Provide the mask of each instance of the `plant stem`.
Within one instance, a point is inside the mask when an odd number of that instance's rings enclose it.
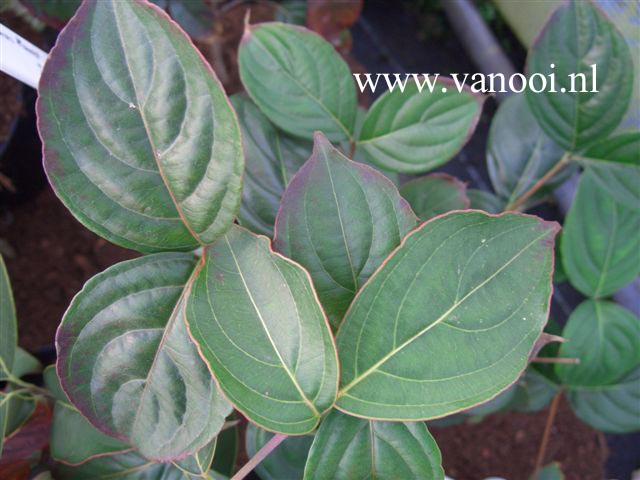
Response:
[[[578,358],[556,357],[535,357],[530,361],[533,363],[556,364],[579,364],[580,362]]]
[[[537,480],[539,472],[543,465],[551,431],[557,412],[559,404],[562,394],[562,390],[559,390],[554,397],[551,403],[545,426],[542,439],[540,444],[532,477],[532,480]]]
[[[276,434],[230,479],[233,480],[242,480],[265,458],[283,441],[288,437],[286,435]]]
[[[506,210],[509,211],[514,211],[518,209],[553,177],[572,160],[570,155],[567,151],[562,157],[558,163],[557,163],[546,173],[530,188],[523,194],[515,200],[507,205]]]
[[[350,149],[348,157],[351,159],[353,159],[356,147],[356,143],[354,140],[350,140],[349,145],[350,143]]]

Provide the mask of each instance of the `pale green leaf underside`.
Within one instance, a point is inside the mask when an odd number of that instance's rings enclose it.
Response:
[[[406,201],[402,199],[394,185],[383,175],[370,167],[349,160],[330,144],[321,133],[315,135],[314,153],[291,181],[283,197],[277,219],[274,246],[277,251],[299,263],[310,273],[322,304],[333,327],[337,328],[356,293],[385,258],[417,224],[417,219]]]
[[[304,435],[302,436],[293,436],[286,439],[275,449],[256,467],[255,471],[262,480],[302,479],[307,458],[313,439],[313,435]],[[247,426],[245,444],[248,457],[252,458],[267,441],[271,439],[274,434],[264,430],[250,423]]]
[[[144,252],[167,250],[187,250],[212,242],[228,229],[239,208],[244,163],[237,120],[217,79],[182,31],[157,7],[135,0],[85,2],[62,33],[45,66],[40,84],[37,108],[39,130],[44,142],[45,169],[56,193],[70,210],[85,226],[114,243]]]
[[[365,118],[358,141],[358,148],[363,150],[371,161],[383,169],[405,173],[418,173],[431,170],[451,159],[470,137],[480,116],[483,100],[480,96],[476,96],[465,90],[459,93],[453,86],[440,82],[432,93],[426,89],[419,93],[416,83],[409,83],[403,93],[398,89],[385,93],[372,106]],[[440,90],[443,86],[448,89],[445,94]]]
[[[204,264],[194,284],[189,298],[187,315],[191,334],[221,387],[234,406],[255,423],[267,429],[287,434],[303,434],[315,429],[322,413],[332,406],[335,398],[338,370],[336,354],[328,323],[315,294],[308,274],[298,265],[272,252],[267,238],[257,236],[242,228],[234,226],[219,242],[207,248]]]
[[[409,423],[364,420],[348,416],[334,410],[324,420],[316,435],[308,458],[304,476],[304,480],[320,480],[331,479],[335,480],[368,479],[387,480],[396,479],[413,479],[440,480],[444,479],[440,452],[435,441],[423,422]]]
[[[322,131],[333,142],[352,138],[356,115],[357,101],[355,86],[348,66],[332,46],[318,35],[302,27],[273,22],[260,24],[247,27],[240,45],[238,56],[240,76],[247,91],[266,116],[281,129],[293,135],[310,139],[315,131]]]
[[[3,258],[0,254],[0,359],[4,365],[4,369],[0,363],[0,379],[4,378],[12,372],[17,345],[17,322],[13,297],[9,278]]]
[[[58,370],[63,388],[74,405],[101,431],[128,442],[147,458],[163,461],[179,459],[197,451],[217,434],[231,408],[220,392],[187,333],[184,316],[185,298],[196,264],[196,257],[190,254],[167,253],[151,255],[115,265],[90,280],[72,302],[57,333]]]
[[[529,354],[547,319],[551,284],[554,237],[559,226],[534,217],[512,214],[494,217],[478,211],[450,213],[427,222],[410,234],[362,288],[346,315],[336,338],[341,368],[341,385],[336,406],[347,413],[376,419],[419,420],[444,416],[489,400],[514,382],[527,365]]]
[[[289,181],[311,154],[312,144],[311,140],[294,138],[277,129],[266,117],[246,94],[242,93],[231,97],[232,103],[237,113],[242,130],[242,138],[246,161],[243,192],[239,215],[240,223],[256,233],[272,236],[277,212],[282,196]]]
[[[604,190],[600,188],[591,174],[582,174],[575,197],[565,221],[561,244],[563,266],[571,284],[586,295],[595,298],[605,297],[617,291],[635,278],[640,271],[640,210],[631,209],[617,202]]]
[[[570,151],[578,150],[602,140],[618,126],[627,111],[633,83],[633,62],[625,39],[591,2],[575,0],[561,5],[551,18],[528,56],[527,69],[529,74],[540,73],[547,77],[555,73],[555,93],[547,90],[541,93],[526,89],[527,99],[533,113],[543,130],[561,146]],[[584,89],[588,92],[570,93],[571,83],[569,74],[582,74],[586,77]],[[596,92],[592,92],[593,85],[592,64],[597,65]],[[583,90],[582,80],[575,81],[575,90]]]

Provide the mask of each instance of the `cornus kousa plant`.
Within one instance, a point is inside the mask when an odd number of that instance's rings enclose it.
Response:
[[[113,266],[89,280],[70,304],[56,335],[57,363],[43,372],[49,394],[24,385],[24,393],[48,395],[54,402],[51,448],[56,478],[244,478],[254,467],[262,478],[348,479],[365,478],[444,478],[440,452],[425,423],[444,417],[463,418],[505,408],[538,410],[565,391],[578,417],[609,433],[638,429],[639,324],[634,315],[607,298],[638,275],[638,197],[640,133],[616,131],[628,109],[633,81],[632,59],[624,39],[597,9],[587,2],[566,3],[554,14],[528,56],[528,73],[547,73],[547,65],[577,69],[591,86],[591,63],[607,62],[608,73],[595,79],[599,92],[515,95],[500,106],[492,125],[486,157],[495,193],[474,191],[458,180],[438,172],[398,185],[398,174],[423,174],[449,161],[472,135],[486,98],[480,93],[452,88],[421,92],[414,84],[382,95],[367,111],[358,108],[355,85],[348,67],[331,45],[305,28],[279,23],[247,24],[237,56],[245,92],[228,98],[215,75],[184,32],[159,7],[142,0],[85,0],[61,33],[44,67],[36,108],[47,176],[58,197],[81,223],[109,241],[145,255]],[[554,262],[554,242],[561,225],[521,213],[581,169],[578,191]],[[564,328],[562,346],[548,344],[559,331],[547,326],[555,264],[556,282],[565,277],[589,299],[575,310]],[[237,472],[219,456],[240,415],[248,420],[246,446],[251,460]],[[3,338],[3,371],[12,372],[16,335]],[[528,365],[543,355],[559,364]],[[12,386],[21,375],[6,376]]]

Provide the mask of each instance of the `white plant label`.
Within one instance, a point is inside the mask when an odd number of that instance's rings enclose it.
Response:
[[[0,70],[22,82],[32,87],[37,89],[38,84],[44,63],[48,55],[43,51],[5,26],[0,23]]]

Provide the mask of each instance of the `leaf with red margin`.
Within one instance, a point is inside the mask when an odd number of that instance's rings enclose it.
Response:
[[[421,92],[414,81],[408,81],[403,91],[397,88],[382,95],[372,106],[366,116],[357,142],[358,148],[363,150],[373,163],[384,169],[404,173],[419,173],[429,171],[451,159],[471,137],[479,119],[486,96],[474,93],[466,87],[459,93],[452,79],[440,76],[432,93],[426,84]]]
[[[546,322],[552,289],[553,244],[560,225],[531,216],[510,213],[494,216],[478,211],[451,212],[430,220],[408,235],[361,289],[352,304],[337,335],[337,343],[342,374],[336,407],[348,414],[374,419],[413,421],[442,417],[487,401],[515,382],[528,364],[528,357]]]
[[[356,293],[383,260],[417,224],[417,218],[391,181],[371,167],[351,161],[334,148],[322,133],[316,132],[313,154],[291,181],[284,194],[276,220],[274,246],[276,250],[304,266],[311,275],[319,297],[333,327],[337,328]]]
[[[400,189],[400,193],[405,200],[407,200],[413,210],[421,220],[425,221],[436,216],[455,210],[462,210],[470,208],[470,200],[467,195],[466,190],[466,184],[455,177],[444,173],[435,173],[423,177],[411,180],[402,185]]]
[[[229,228],[239,208],[244,160],[237,118],[215,74],[184,32],[158,6],[139,0],[86,0],[61,33],[43,69],[36,106],[39,132],[43,140],[45,170],[55,192],[75,217],[88,228],[114,243],[143,252],[190,250],[213,242]]]
[[[52,417],[52,411],[48,403],[43,401],[38,401],[35,406],[34,412],[24,425],[12,433],[5,439],[3,451],[0,460],[0,468],[28,459],[47,445],[49,441],[49,434]]]

